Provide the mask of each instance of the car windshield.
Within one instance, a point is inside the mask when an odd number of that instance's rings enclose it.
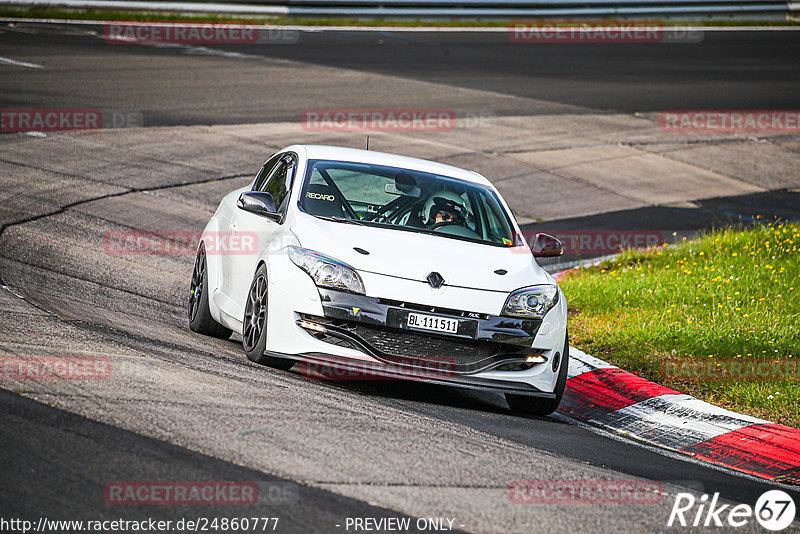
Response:
[[[309,160],[299,206],[306,212],[317,217],[348,223],[369,225],[432,234],[494,245],[510,247],[516,244],[512,225],[495,192],[485,186],[449,177],[394,167],[339,161]]]

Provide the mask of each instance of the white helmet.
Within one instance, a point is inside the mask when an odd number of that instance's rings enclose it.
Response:
[[[466,221],[469,211],[468,201],[456,193],[448,190],[443,190],[430,195],[425,204],[422,211],[423,220],[425,224],[430,224],[434,222],[438,211],[443,210],[452,212],[463,221]]]

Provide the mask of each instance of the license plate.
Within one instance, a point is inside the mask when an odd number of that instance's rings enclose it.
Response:
[[[407,324],[409,327],[454,334],[458,332],[459,322],[458,320],[427,315],[415,313],[409,313],[407,319]]]

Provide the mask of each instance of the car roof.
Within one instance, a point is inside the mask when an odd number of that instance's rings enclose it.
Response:
[[[375,151],[335,146],[317,145],[294,145],[282,150],[303,153],[307,159],[315,159],[364,163],[404,168],[411,170],[431,173],[460,179],[470,182],[485,185],[491,185],[487,179],[478,173],[457,167],[422,159]]]

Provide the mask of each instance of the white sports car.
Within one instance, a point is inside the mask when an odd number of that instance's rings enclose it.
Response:
[[[248,359],[280,369],[289,369],[297,362],[343,369],[368,367],[372,376],[415,380],[502,392],[513,411],[547,415],[558,408],[564,389],[568,364],[567,309],[565,298],[553,278],[533,259],[564,253],[560,242],[547,234],[538,234],[531,251],[506,203],[489,181],[477,173],[434,162],[378,152],[326,146],[293,145],[268,159],[250,186],[226,194],[204,231],[195,260],[188,311],[192,331],[223,338],[240,332]],[[250,243],[250,248],[230,249],[233,243]]]

